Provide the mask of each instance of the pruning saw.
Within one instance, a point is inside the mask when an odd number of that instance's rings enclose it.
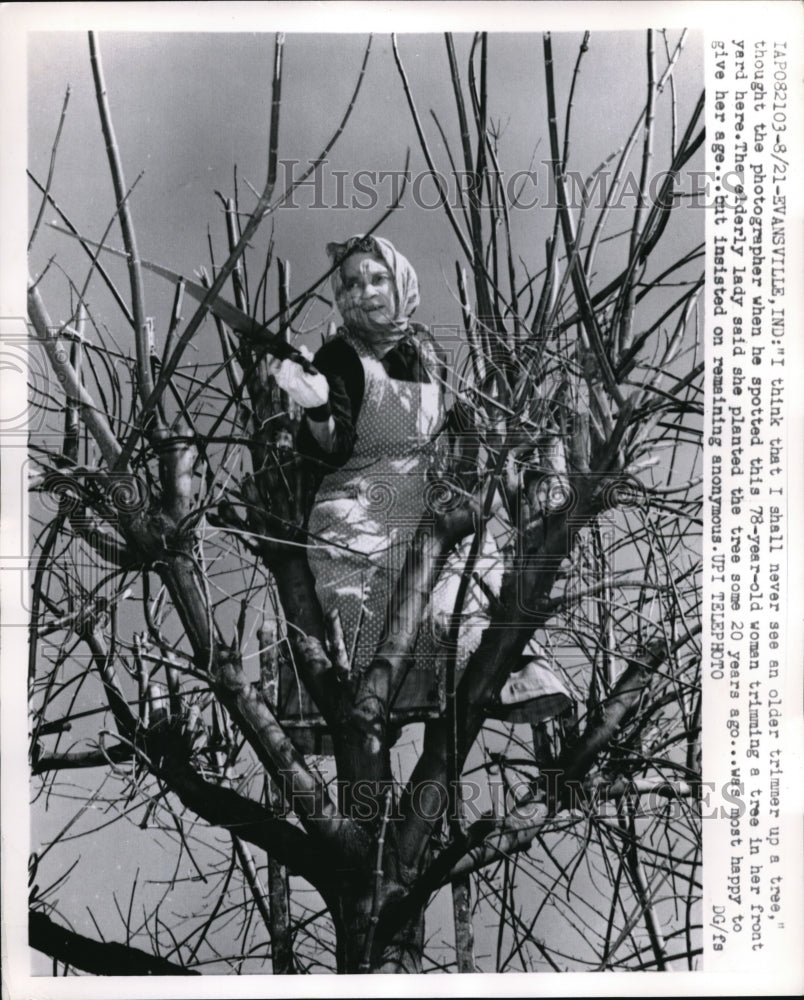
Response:
[[[210,311],[237,332],[254,341],[272,355],[280,360],[289,359],[294,361],[310,374],[318,374],[318,371],[310,360],[297,348],[287,342],[281,335],[269,333],[267,328],[224,298],[218,296],[206,304]],[[158,264],[140,259],[141,266],[175,284],[183,282],[185,291],[197,301],[203,302],[208,295],[208,288]],[[93,248],[102,250],[125,260],[130,260],[130,255],[124,251],[91,240],[51,222],[50,228],[69,236]]]

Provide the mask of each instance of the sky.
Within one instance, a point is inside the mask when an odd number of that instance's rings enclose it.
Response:
[[[143,172],[130,201],[142,256],[184,274],[209,263],[207,227],[211,227],[218,261],[223,258],[221,205],[214,191],[232,195],[234,166],[241,181],[241,212],[254,203],[245,183],[261,191],[265,178],[273,37],[265,34],[146,34],[134,32],[99,34],[109,102],[128,185]],[[410,148],[412,183],[402,206],[380,230],[411,260],[419,275],[422,301],[416,319],[429,324],[459,323],[452,280],[459,248],[440,207],[432,183],[421,176],[426,170],[392,54],[390,37],[375,35],[360,100],[321,174],[319,187],[302,189],[261,228],[253,247],[264,253],[272,221],[277,255],[290,259],[292,290],[301,290],[326,270],[325,244],[371,227],[392,196],[392,179],[380,180],[380,171],[400,172]],[[29,58],[30,169],[42,181],[47,174],[51,146],[67,85],[72,89],[51,189],[56,200],[85,235],[100,237],[112,213],[113,198],[94,97],[85,33],[31,35]],[[492,35],[489,46],[489,115],[500,126],[500,168],[512,190],[521,187],[522,208],[511,210],[513,242],[531,272],[541,269],[552,213],[537,210],[548,196],[546,112],[541,37],[534,34]],[[342,116],[354,86],[368,35],[287,35],[285,46],[279,183],[298,174],[321,151]],[[569,166],[586,176],[623,144],[645,97],[645,37],[643,32],[594,34],[582,64],[574,104]],[[458,131],[443,35],[400,35],[399,49],[438,168],[455,191],[449,163],[429,110],[435,111],[457,156]],[[701,89],[700,37],[687,35],[677,78],[678,119],[683,125]],[[557,94],[566,95],[581,33],[553,36]],[[55,251],[57,262],[75,251],[68,238],[44,230],[36,241],[31,267],[38,272]],[[146,300],[160,330],[172,293],[161,279],[150,278]],[[656,164],[664,165],[669,134],[669,101],[664,100],[657,116]],[[464,83],[471,36],[456,37],[458,63]],[[600,262],[602,274],[619,263],[613,253]],[[31,188],[32,212],[37,210],[40,196]],[[104,301],[97,290],[89,305]],[[672,47],[680,34],[667,33]],[[535,169],[535,180],[521,177]],[[108,242],[120,246],[116,233]]]
[[[221,206],[215,192],[232,193],[233,168],[237,166],[242,211],[253,203],[245,182],[261,190],[265,179],[273,37],[265,34],[165,34],[132,32],[99,34],[108,96],[128,184],[144,171],[130,200],[142,257],[188,275],[209,261],[207,234],[210,226],[218,262],[224,258]],[[358,171],[400,171],[409,148],[414,179],[426,169],[393,58],[390,37],[375,36],[362,91],[354,112],[322,175],[322,206],[314,206],[315,189],[307,188],[263,225],[253,244],[258,257],[265,252],[272,226],[277,254],[291,261],[291,291],[298,292],[327,270],[325,243],[368,229],[379,217],[391,190],[387,181],[379,184],[380,205],[370,209],[351,205]],[[96,108],[85,33],[41,33],[31,37],[29,52],[29,165],[36,178],[44,181],[66,88],[72,88],[51,189],[56,201],[85,236],[100,238],[113,211],[114,200]],[[323,148],[344,112],[355,83],[368,36],[360,34],[286,36],[280,139],[280,187],[288,171],[296,175]],[[594,33],[582,64],[574,105],[570,166],[586,176],[623,144],[645,99],[645,33]],[[541,36],[513,33],[489,39],[490,117],[500,128],[500,165],[504,177],[535,169],[538,202],[547,195],[548,144]],[[411,260],[419,275],[422,302],[415,319],[431,324],[460,324],[452,274],[460,250],[441,209],[425,207],[435,196],[427,181],[412,186],[401,207],[380,230]],[[436,112],[455,151],[458,147],[458,131],[443,35],[400,35],[399,50],[439,168],[446,174],[451,169],[429,109]],[[511,210],[514,244],[532,272],[541,268],[553,214],[536,208]],[[677,73],[678,123],[681,130],[703,86],[701,37],[689,34]],[[44,227],[32,251],[31,270],[38,275],[54,255],[56,265],[77,259],[73,242]],[[581,32],[553,36],[557,94],[566,95],[581,38]],[[147,276],[146,299],[158,333],[166,327],[173,289],[159,277]],[[90,288],[89,305],[123,339],[126,333],[97,280]],[[661,101],[656,136],[656,163],[666,164],[670,132],[669,101]],[[105,866],[83,862],[82,880],[89,897],[106,891]],[[132,869],[139,863],[134,856],[113,856],[116,841],[96,842],[111,864]],[[622,263],[615,248],[599,255],[599,284]],[[45,300],[66,312],[65,285],[55,278]],[[471,37],[457,36],[456,49],[464,83]],[[669,235],[669,245],[690,240],[689,220]],[[338,207],[337,171],[342,171],[346,207]],[[314,346],[321,327],[312,323],[304,339]],[[31,189],[30,215],[36,215],[41,197]],[[109,270],[122,278],[123,270],[113,261]],[[116,228],[108,242],[122,245]],[[667,34],[672,47],[680,33]]]

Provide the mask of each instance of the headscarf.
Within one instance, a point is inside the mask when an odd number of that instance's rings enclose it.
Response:
[[[374,255],[383,262],[393,277],[396,295],[396,310],[393,327],[397,333],[407,331],[409,324],[409,320],[419,303],[418,279],[415,271],[407,259],[388,241],[381,237],[356,235],[350,238],[344,243],[328,243],[326,249],[331,259],[339,265],[332,275],[331,282],[337,305],[343,316],[345,309],[345,292],[340,266],[346,258],[354,253],[366,253]]]

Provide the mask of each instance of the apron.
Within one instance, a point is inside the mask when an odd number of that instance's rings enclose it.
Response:
[[[317,595],[325,611],[337,606],[353,669],[365,667],[374,654],[382,631],[389,595],[403,563],[409,543],[425,509],[424,493],[427,473],[435,461],[434,435],[443,417],[441,386],[436,382],[437,359],[430,343],[418,341],[423,361],[431,376],[430,383],[400,381],[389,377],[377,356],[359,337],[347,332],[341,334],[359,355],[365,378],[364,398],[356,424],[355,449],[347,462],[322,480],[309,519],[310,546],[307,556],[316,581]]]

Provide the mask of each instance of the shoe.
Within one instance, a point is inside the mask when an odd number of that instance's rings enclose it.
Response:
[[[535,725],[561,715],[572,707],[574,700],[560,679],[548,664],[547,658],[543,654],[520,657],[520,668],[509,676],[501,691],[499,700],[487,708],[487,714],[492,718],[511,723],[527,723]]]

